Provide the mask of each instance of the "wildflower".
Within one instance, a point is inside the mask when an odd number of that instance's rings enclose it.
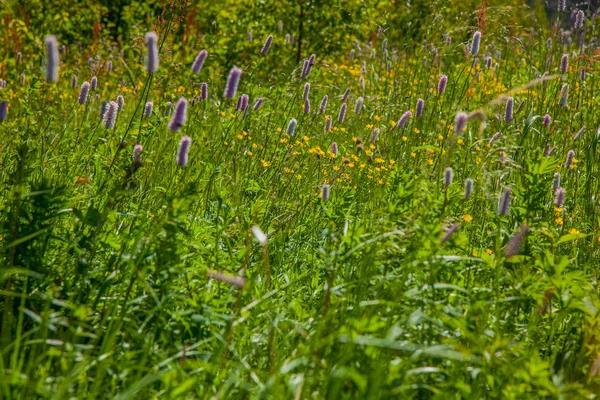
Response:
[[[416,118],[421,118],[423,113],[424,104],[424,100],[420,98],[417,100],[416,107]]]
[[[573,163],[573,159],[575,154],[573,150],[570,150],[567,154],[567,158],[565,164],[565,169],[567,169],[571,168]]]
[[[244,93],[241,97],[241,109],[242,111],[246,111],[247,108],[249,103],[249,96],[245,94]]]
[[[563,74],[567,73],[569,60],[568,58],[568,54],[563,54],[560,65],[560,72]]]
[[[338,152],[338,146],[336,142],[333,142],[331,146],[331,151],[334,156],[337,156]]]
[[[180,141],[179,147],[177,155],[177,164],[180,166],[186,166],[188,162],[188,154],[189,148],[191,144],[191,138],[187,136],[183,136]]]
[[[440,239],[440,243],[442,244],[448,240],[452,235],[454,233],[459,229],[460,225],[456,224],[454,224],[448,229]]]
[[[355,106],[355,113],[360,113],[363,103],[363,97],[359,97],[356,101]]]
[[[144,113],[145,117],[147,118],[151,116],[153,108],[153,103],[149,101],[145,104]]]
[[[7,115],[7,107],[8,105],[6,101],[2,101],[1,103],[0,101],[0,122],[2,122],[6,119]]]
[[[474,182],[471,178],[467,178],[465,181],[465,191],[464,196],[466,201],[467,200],[469,199],[471,195],[473,190]]]
[[[470,54],[474,56],[478,54],[480,47],[481,36],[481,32],[480,31],[476,31],[473,35],[471,49]]]
[[[168,129],[173,132],[179,131],[184,124],[186,120],[187,106],[187,101],[185,98],[181,97],[178,101],[175,107],[175,111],[174,112],[171,120],[168,126]]]
[[[440,95],[444,94],[444,93],[446,89],[448,78],[446,75],[442,75],[439,80],[438,87],[438,92]]]
[[[325,131],[330,131],[332,127],[332,120],[331,116],[328,116],[328,118],[326,118],[325,128]]]
[[[582,68],[580,72],[580,79],[583,81],[587,80],[586,79],[586,70]]]
[[[346,102],[349,96],[350,92],[350,88],[347,88],[342,96],[341,100],[344,104]]]
[[[548,127],[550,125],[551,121],[552,120],[550,115],[549,114],[545,114],[542,121],[542,126],[544,127]]]
[[[271,35],[269,35],[265,42],[263,47],[261,51],[262,54],[265,55],[267,54],[270,48],[273,41],[273,36]]]
[[[113,129],[115,126],[116,119],[119,108],[118,104],[116,102],[112,101],[108,104],[108,108],[104,116],[103,121],[104,125],[106,129]]]
[[[404,128],[409,119],[412,115],[412,112],[409,110],[402,115],[394,127],[394,129],[397,127]]]
[[[77,80],[78,80],[76,75],[75,74],[72,78],[71,84],[71,88],[74,89],[77,87]]]
[[[116,101],[117,104],[119,108],[119,112],[120,111],[123,109],[124,105],[124,97],[122,95],[118,95]]]
[[[90,87],[90,86],[89,82],[85,81],[81,86],[78,100],[79,104],[85,104],[85,103],[87,99]]]
[[[147,48],[147,69],[150,74],[154,74],[157,70],[159,65],[158,44],[158,38],[156,32],[147,32],[145,36],[145,41]]]
[[[252,225],[251,230],[254,236],[259,243],[263,246],[267,246],[268,242],[267,236],[264,233],[257,225]]]
[[[512,121],[513,117],[513,113],[514,99],[511,97],[509,97],[506,104],[505,113],[505,121],[508,122]]]
[[[203,64],[205,60],[208,55],[208,53],[206,49],[204,49],[199,52],[194,61],[192,65],[192,70],[194,74],[199,74],[202,68]]]
[[[463,216],[463,220],[468,223],[472,221],[473,219],[473,217],[471,215],[467,214]]]
[[[301,73],[301,78],[303,79],[308,75],[309,69],[309,60],[307,59],[305,59],[303,63],[303,67]]]
[[[170,116],[172,111],[172,104],[171,102],[167,102],[166,105],[165,114],[166,116]]]
[[[231,70],[229,74],[224,94],[224,98],[234,98],[237,91],[238,86],[239,82],[242,72],[242,70],[234,66]]]
[[[510,188],[506,188],[503,194],[500,199],[498,211],[498,214],[502,216],[507,216],[509,212],[510,198],[511,189]]]
[[[112,72],[113,66],[112,61],[108,61],[106,65],[106,69],[107,73],[108,73]]]
[[[49,82],[55,82],[58,80],[59,58],[57,39],[54,35],[49,35],[45,37],[47,61],[46,74],[46,80]]]
[[[462,112],[458,112],[455,118],[455,124],[454,128],[457,135],[461,135],[463,133],[466,126],[468,120],[468,116],[466,113]]]
[[[554,199],[554,203],[556,207],[561,208],[563,207],[565,199],[565,194],[566,192],[564,188],[560,187],[556,189]]]
[[[492,65],[492,57],[486,57],[485,59],[485,63],[486,69],[490,69]]]
[[[504,254],[506,258],[510,258],[518,254],[520,250],[521,245],[523,238],[529,230],[529,225],[522,225],[517,233],[509,240],[505,249]]]
[[[320,102],[319,113],[321,114],[325,114],[326,109],[328,101],[328,95],[325,95],[322,99],[321,104]]]
[[[345,103],[344,102],[341,106],[338,116],[338,122],[343,123],[345,118],[347,108],[347,104]]]
[[[138,144],[134,146],[133,153],[133,162],[135,166],[139,166],[141,163],[141,153],[143,149],[143,146]]]
[[[578,30],[582,28],[583,26],[585,14],[584,14],[583,10],[579,10],[577,13],[575,18],[574,29]]]
[[[308,99],[306,99],[304,105],[304,112],[305,114],[309,114],[310,112],[310,100]]]
[[[208,96],[208,84],[206,83],[201,83],[201,89],[200,100],[203,101],[207,100]]]
[[[258,98],[255,103],[253,107],[254,111],[258,111],[261,106],[264,100],[263,98]]]
[[[451,167],[449,167],[445,169],[444,174],[444,186],[447,187],[451,184],[453,177],[453,171]]]
[[[107,101],[103,101],[101,105],[100,114],[102,119],[104,119],[104,117],[107,112],[109,107],[109,103]]]
[[[305,101],[309,99],[310,85],[310,83],[306,82],[304,86],[303,93],[303,100]]]
[[[328,200],[330,196],[330,185],[325,183],[326,184],[323,184],[321,192],[321,196],[324,202],[328,201]]]
[[[296,119],[292,118],[289,123],[287,129],[287,133],[288,135],[293,136],[297,125],[297,123]]]
[[[563,12],[566,10],[566,0],[558,0],[558,11]]]
[[[554,191],[555,191],[559,188],[560,188],[561,177],[560,173],[556,172],[553,176],[553,184],[552,186]]]
[[[90,83],[91,85],[91,89],[95,91],[97,88],[98,80],[96,76],[93,76],[91,79]]]

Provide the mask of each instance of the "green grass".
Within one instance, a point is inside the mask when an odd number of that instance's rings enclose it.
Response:
[[[45,53],[32,45],[23,50],[23,63],[16,63],[16,51],[5,56],[8,84],[0,96],[9,105],[7,119],[0,123],[0,328],[0,398],[195,398],[360,399],[405,398],[590,399],[598,392],[600,300],[597,284],[600,240],[598,206],[599,174],[596,62],[590,41],[596,32],[591,19],[569,44],[544,26],[533,34],[523,26],[504,20],[511,8],[488,9],[488,22],[477,57],[464,52],[477,26],[457,26],[448,45],[441,25],[424,29],[427,45],[408,39],[387,44],[389,55],[382,54],[382,41],[390,32],[358,38],[362,59],[350,37],[341,53],[319,54],[309,78],[301,80],[296,47],[285,44],[285,33],[272,26],[275,42],[266,57],[259,54],[265,37],[255,37],[238,60],[213,51],[224,32],[213,32],[189,50],[181,47],[177,17],[158,24],[161,64],[156,76],[146,74],[140,37],[128,38],[114,51],[99,46],[81,50],[72,44],[61,57],[60,80],[53,84],[44,81]],[[238,91],[251,97],[248,112],[235,111],[236,101],[222,98],[228,71],[235,64],[244,71]],[[112,131],[103,127],[99,105],[122,94],[126,102]],[[188,99],[187,121],[179,132],[169,131],[169,106],[182,96]],[[77,103],[80,90],[71,88],[71,76],[79,76],[78,86],[96,74],[99,84],[83,106]],[[178,146],[183,134],[192,138],[187,166],[176,165]],[[476,112],[462,135],[455,133],[454,120],[459,111]],[[191,62],[203,47],[210,53],[199,76],[191,73]],[[563,208],[555,207],[553,185],[557,171],[566,194]],[[499,215],[499,202],[506,187],[512,190],[508,215]],[[351,87],[345,122],[337,121],[343,92]],[[304,115],[302,94],[306,80],[310,83],[311,112]],[[503,121],[507,95],[515,98],[514,120]],[[133,146],[143,145],[141,166],[133,164]],[[413,112],[405,127],[393,126],[407,109]],[[568,106],[560,106],[560,89],[569,84]],[[426,100],[423,116],[417,119],[414,106],[419,98]],[[199,101],[200,82],[208,82],[209,99]],[[569,71],[559,73],[561,54],[569,54]],[[442,73],[450,79],[442,96],[436,87]],[[465,199],[464,180],[474,179],[473,194]],[[142,117],[145,101],[155,103],[151,117]],[[325,115],[318,114],[322,96],[330,96]],[[293,136],[285,132],[292,117],[299,122]],[[453,168],[453,183],[444,184],[444,169]],[[357,97],[365,97],[360,114],[353,110]],[[99,63],[90,71],[87,57],[98,55]],[[565,167],[568,150],[575,152],[572,168]],[[258,112],[251,109],[258,97],[266,99]],[[322,185],[330,184],[330,198],[322,199]],[[109,74],[104,67],[112,53],[114,69]],[[546,113],[553,117],[548,128],[541,125]],[[333,120],[333,129],[325,131],[326,115]],[[546,145],[557,148],[551,156],[543,155]],[[517,233],[525,226],[529,228],[519,242]],[[492,56],[492,68],[485,68],[486,56]],[[577,142],[572,137],[585,126]],[[578,41],[587,45],[580,54]],[[548,80],[537,79],[547,70]]]

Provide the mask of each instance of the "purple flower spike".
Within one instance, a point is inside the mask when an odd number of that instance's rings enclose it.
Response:
[[[343,123],[344,121],[347,109],[347,104],[345,103],[344,102],[341,106],[338,116],[338,121],[339,123]]]
[[[338,146],[336,142],[333,142],[331,146],[331,151],[334,156],[337,156],[338,152]]]
[[[208,54],[207,50],[204,49],[199,52],[192,65],[192,70],[194,74],[198,74],[201,70],[204,62]]]
[[[115,126],[117,116],[119,108],[118,104],[116,102],[112,101],[108,104],[108,109],[105,114],[103,120],[104,125],[106,129],[113,129]]]
[[[419,99],[417,100],[416,109],[416,118],[421,118],[423,113],[424,104],[424,100],[423,99]]]
[[[328,101],[328,95],[325,95],[322,100],[320,104],[319,113],[321,114],[325,114]]]
[[[159,64],[158,43],[158,38],[156,32],[148,32],[145,36],[145,41],[147,48],[147,69],[150,74],[154,74],[158,69]]]
[[[201,89],[200,100],[203,101],[207,100],[208,96],[208,87],[207,83],[202,83],[201,85]]]
[[[304,112],[305,114],[309,114],[310,112],[310,100],[308,99],[306,99],[304,105]]]
[[[96,76],[93,76],[91,79],[91,89],[93,90],[97,90],[97,88],[98,80]]]
[[[474,56],[478,54],[480,47],[481,36],[481,32],[480,31],[476,31],[473,36],[471,49],[470,54]]]
[[[499,203],[498,213],[502,216],[507,216],[509,212],[510,198],[511,190],[510,188],[506,188],[501,197]]]
[[[83,83],[80,89],[79,98],[78,97],[79,104],[84,105],[87,100],[88,95],[90,87],[89,81],[88,83],[87,81]]]
[[[145,104],[144,113],[145,117],[148,118],[152,115],[153,105],[153,103],[152,102],[148,102]]]
[[[355,106],[355,113],[359,114],[362,108],[364,100],[363,97],[359,97],[356,101]]]
[[[468,115],[466,113],[462,112],[458,112],[455,118],[455,131],[457,135],[461,135],[466,127],[468,119]]]
[[[1,103],[0,101],[0,122],[3,122],[5,119],[6,121],[7,113],[7,107],[8,105],[6,101],[2,101]]]
[[[512,97],[509,97],[506,104],[505,113],[505,121],[508,122],[512,121],[513,120],[513,116],[514,100]]]
[[[303,100],[305,100],[305,101],[309,99],[310,87],[310,83],[306,82],[303,91]]]
[[[412,113],[409,109],[409,111],[406,111],[400,118],[394,127],[394,129],[398,127],[403,128],[404,128],[409,119],[412,115]]]
[[[175,107],[175,111],[174,112],[171,120],[168,126],[168,129],[173,132],[179,131],[184,124],[186,120],[187,106],[187,101],[185,98],[181,97],[178,101]]]
[[[143,150],[143,146],[139,144],[138,144],[134,146],[133,153],[133,163],[138,166],[141,164],[141,153]]]
[[[262,54],[265,55],[267,54],[272,44],[273,40],[273,36],[271,35],[269,35],[265,42],[263,47],[261,51]]]
[[[46,76],[46,80],[49,82],[57,82],[58,78],[59,60],[59,56],[57,38],[53,35],[49,35],[45,37],[47,61]]]
[[[255,103],[253,109],[255,110],[253,111],[258,111],[260,108],[264,100],[263,98],[258,98]]]
[[[549,114],[545,114],[543,118],[542,125],[544,127],[548,127],[551,123],[552,120],[550,115]]]
[[[350,88],[347,88],[344,93],[341,100],[344,104],[346,102],[349,96],[350,92]]]
[[[442,75],[440,78],[438,85],[438,92],[440,95],[444,94],[444,93],[446,89],[448,78],[446,75]]]
[[[188,162],[188,152],[192,141],[190,137],[186,136],[183,136],[180,141],[179,147],[177,155],[177,164],[180,166],[186,166]]]
[[[230,99],[235,97],[242,72],[242,70],[234,66],[231,70],[228,78],[226,88],[225,87],[224,97]]]
[[[583,11],[584,10],[579,10],[576,15],[575,19],[574,28],[577,30],[581,29],[583,26],[585,15]]]
[[[560,71],[563,75],[564,74],[567,72],[569,63],[568,54],[563,54],[560,65]]]
[[[297,123],[296,119],[292,118],[289,123],[287,129],[287,134],[291,136],[293,136],[294,135],[297,124]]]

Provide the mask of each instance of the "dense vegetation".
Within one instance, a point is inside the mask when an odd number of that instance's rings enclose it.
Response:
[[[600,390],[600,298],[598,293],[600,164],[597,103],[598,29],[593,8],[552,2],[548,13],[540,2],[498,1],[340,1],[109,2],[33,1],[7,2],[0,34],[0,398],[295,398],[425,398],[590,399]],[[239,87],[231,82],[241,68]]]

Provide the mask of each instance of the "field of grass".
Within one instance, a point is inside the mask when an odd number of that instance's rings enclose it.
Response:
[[[381,16],[329,40],[312,29],[318,15],[333,19],[339,10],[323,5],[299,26],[276,21],[248,29],[232,20],[201,33],[193,32],[188,2],[179,1],[117,38],[94,24],[94,41],[81,44],[10,20],[1,28],[0,85],[0,398],[5,399],[484,399],[593,399],[600,390],[600,300],[598,285],[600,257],[600,117],[598,111],[598,28],[593,8],[552,1],[550,17],[526,5],[486,7],[485,1],[449,20],[446,1],[434,2],[440,11],[415,36],[403,37]],[[371,19],[386,6],[407,12],[406,4],[377,0],[380,8],[361,5],[364,18]],[[319,39],[331,46],[319,53]]]

